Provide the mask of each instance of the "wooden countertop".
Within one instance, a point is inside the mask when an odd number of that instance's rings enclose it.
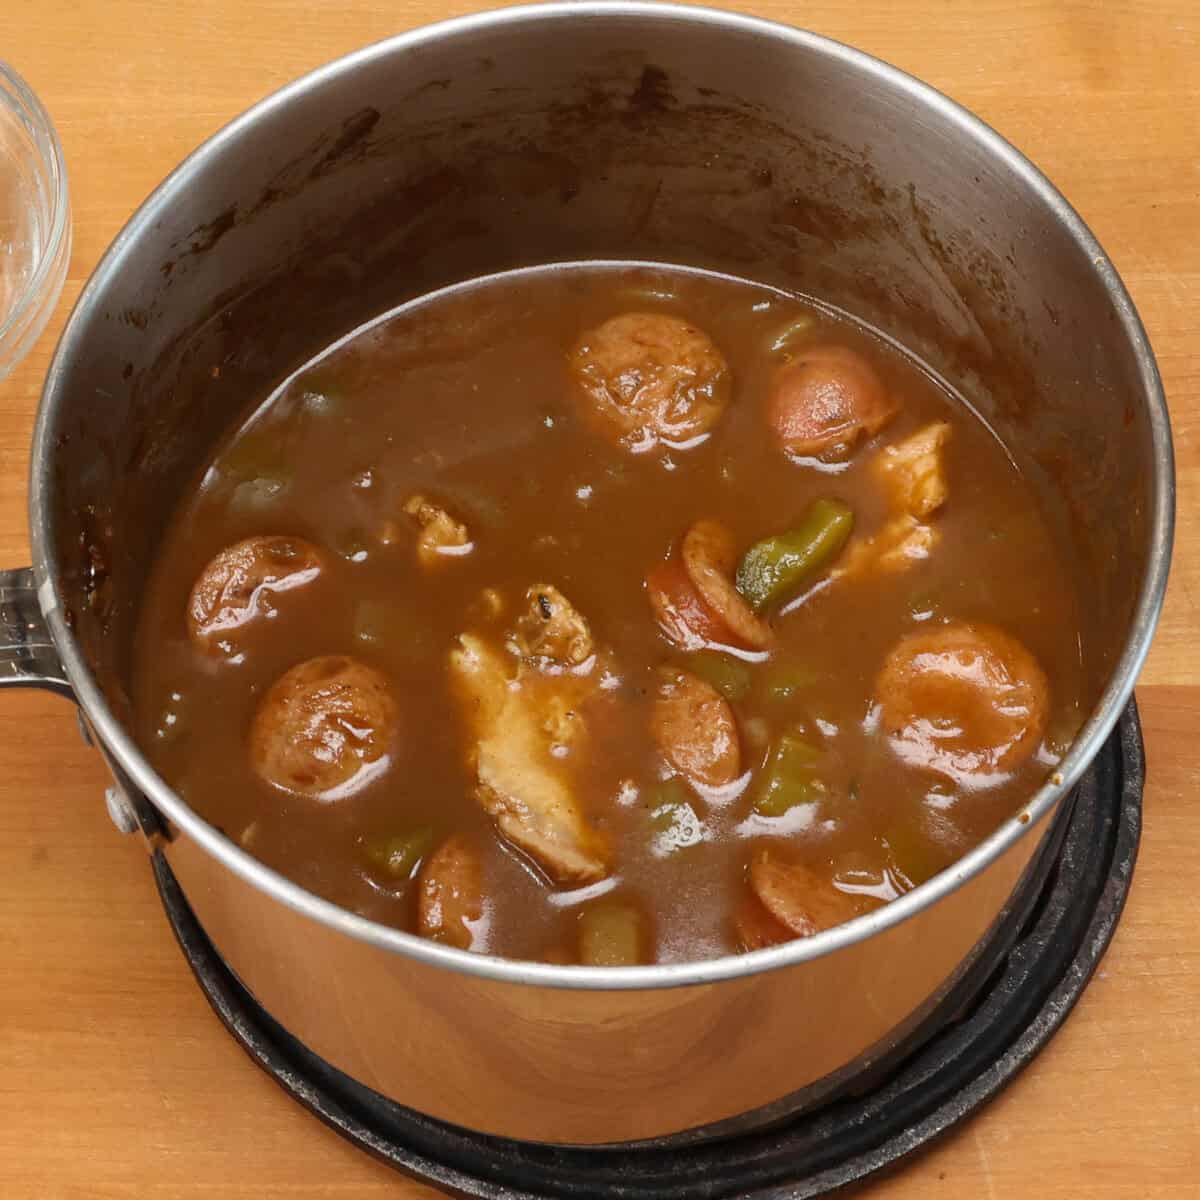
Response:
[[[963,0],[757,0],[752,10],[853,43],[922,77],[979,113],[1044,167],[1088,221],[1124,275],[1153,339],[1171,402],[1181,485],[1176,557],[1166,614],[1139,691],[1149,764],[1144,837],[1134,890],[1114,945],[1074,1015],[1038,1060],[984,1112],[896,1176],[863,1189],[869,1200],[978,1197],[982,1200],[1162,1200],[1200,1197],[1200,940],[1198,934],[1200,650],[1195,641],[1200,613],[1200,339],[1200,7],[1192,0]],[[198,1200],[209,1197],[431,1197],[348,1146],[293,1104],[251,1065],[220,1027],[195,986],[161,913],[142,848],[117,836],[104,812],[102,765],[80,742],[70,705],[35,693],[4,693],[0,763],[0,1195],[6,1200]],[[25,364],[0,387],[0,563],[27,563],[25,479],[33,415],[54,340],[88,273],[132,209],[190,149],[269,90],[346,51],[418,24],[476,8],[462,0],[323,0],[218,0],[178,5],[168,0],[9,0],[0,30],[0,53],[32,82],[57,123],[69,163],[75,218],[74,253],[66,292],[50,329]]]

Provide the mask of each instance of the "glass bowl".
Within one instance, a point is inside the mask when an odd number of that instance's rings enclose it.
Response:
[[[29,349],[43,329],[58,300],[65,281],[71,246],[71,225],[66,171],[61,145],[47,113],[30,88],[10,66],[0,60],[0,379],[4,378]]]

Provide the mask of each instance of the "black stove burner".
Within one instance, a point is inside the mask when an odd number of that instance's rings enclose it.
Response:
[[[988,958],[989,978],[964,981],[918,1048],[892,1067],[866,1094],[849,1095],[767,1131],[697,1145],[671,1138],[619,1149],[558,1148],[479,1135],[405,1109],[353,1081],[301,1045],[256,1004],[221,961],[196,919],[163,857],[154,857],[159,890],[182,949],[216,1013],[250,1056],[294,1098],[347,1139],[408,1175],[458,1195],[499,1200],[596,1197],[605,1200],[722,1200],[733,1196],[765,1200],[813,1200],[896,1165],[984,1105],[1037,1054],[1072,1010],[1112,937],[1130,885],[1140,834],[1144,763],[1139,721],[1133,702],[1080,785],[1057,852],[1046,860],[1039,886],[1015,918],[999,957]]]

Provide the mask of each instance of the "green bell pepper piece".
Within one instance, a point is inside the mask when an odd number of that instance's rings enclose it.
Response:
[[[837,500],[819,499],[809,507],[800,524],[793,529],[758,542],[747,551],[738,567],[735,582],[738,591],[757,612],[795,591],[805,578],[829,563],[840,552],[853,530],[854,516],[849,506]]]

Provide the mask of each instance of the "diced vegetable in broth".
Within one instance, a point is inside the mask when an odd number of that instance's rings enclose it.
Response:
[[[706,838],[705,826],[688,799],[671,800],[655,805],[649,813],[649,825],[652,835],[652,852],[659,856],[665,856],[700,845]]]
[[[747,664],[726,654],[709,651],[702,651],[687,657],[686,669],[712,686],[731,702],[742,701],[750,691],[753,681],[753,672]]]
[[[579,916],[579,958],[582,965],[597,967],[615,967],[636,965],[646,960],[644,919],[638,909],[630,905],[601,901],[587,908]]]
[[[790,357],[790,353],[796,349],[798,343],[811,335],[816,327],[816,322],[813,316],[809,314],[803,314],[790,321],[778,331],[772,339],[769,347],[772,352],[784,354],[785,358]]]
[[[914,887],[926,882],[949,865],[947,855],[920,829],[919,818],[914,814],[907,817],[899,816],[882,836],[891,863],[909,887]]]
[[[290,482],[288,477],[282,473],[275,475],[264,475],[242,480],[234,488],[228,503],[228,510],[231,516],[246,519],[261,519],[272,511],[283,499]]]
[[[396,880],[408,880],[432,846],[435,832],[429,827],[422,827],[405,833],[368,841],[363,845],[367,861],[385,875]]]
[[[796,662],[777,662],[768,667],[764,674],[766,694],[770,699],[777,701],[789,701],[797,696],[812,690],[822,679],[821,674],[809,666]]]
[[[819,749],[795,734],[785,732],[773,746],[763,768],[755,780],[754,791],[754,809],[759,815],[771,817],[781,816],[796,805],[816,803],[824,797],[827,789],[818,772],[823,756]]]

